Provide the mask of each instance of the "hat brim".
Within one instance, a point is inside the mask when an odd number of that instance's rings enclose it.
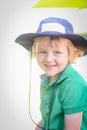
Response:
[[[87,54],[87,41],[83,36],[76,34],[64,34],[50,33],[51,34],[47,33],[42,34],[44,33],[26,33],[28,34],[23,34],[17,37],[15,41],[15,42],[19,44],[29,51],[31,51],[31,47],[32,47],[34,40],[36,37],[46,36],[57,37],[61,37],[66,38],[73,42],[73,43],[75,46],[80,48],[84,51],[84,55]]]

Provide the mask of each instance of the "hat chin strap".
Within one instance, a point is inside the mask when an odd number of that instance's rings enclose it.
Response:
[[[42,32],[49,31],[53,31],[58,32],[65,33],[65,29],[64,26],[60,25],[62,24],[56,23],[44,23],[42,26]]]
[[[30,67],[29,80],[29,114],[30,118],[35,125],[44,130],[48,130],[44,128],[39,125],[37,125],[39,124],[35,122],[31,114],[31,106],[30,108],[31,102],[31,83],[32,79],[31,81],[32,75],[32,47],[30,48],[31,52],[30,60],[29,64],[30,62]]]

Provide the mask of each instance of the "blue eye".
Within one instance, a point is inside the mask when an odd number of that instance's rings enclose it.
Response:
[[[45,54],[47,52],[43,51],[38,51],[39,54]]]
[[[61,52],[59,51],[54,51],[54,54],[61,54]]]
[[[41,53],[47,53],[44,51],[40,51],[42,52],[38,52]]]

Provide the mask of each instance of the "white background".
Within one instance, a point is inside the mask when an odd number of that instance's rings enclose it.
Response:
[[[44,18],[51,16],[67,18],[69,21],[73,23],[75,32],[87,32],[87,9],[62,9],[54,8],[56,9],[48,8],[42,8],[44,9],[38,8],[32,8],[32,6],[38,1],[34,0],[25,0],[11,0],[5,1],[7,0],[1,0],[0,3],[0,130],[33,130],[35,126],[32,122],[29,116],[29,56],[27,51],[19,45],[15,43],[15,40],[17,36],[23,33],[34,32],[37,30],[38,22]],[[33,74],[32,92],[31,101],[31,112],[33,117],[36,122],[39,121],[40,116],[39,109],[39,81],[38,74],[39,70],[35,62],[34,61],[33,67],[34,65]],[[77,63],[74,67],[81,73],[86,80],[87,80],[87,57],[82,57],[84,58],[79,59]]]

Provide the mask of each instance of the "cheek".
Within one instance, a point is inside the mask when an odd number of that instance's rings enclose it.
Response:
[[[36,56],[37,63],[40,65],[43,61],[43,58],[39,56]]]
[[[58,63],[62,66],[63,64],[63,66],[67,64],[69,62],[69,58],[64,56],[62,58],[61,56],[58,60]]]

